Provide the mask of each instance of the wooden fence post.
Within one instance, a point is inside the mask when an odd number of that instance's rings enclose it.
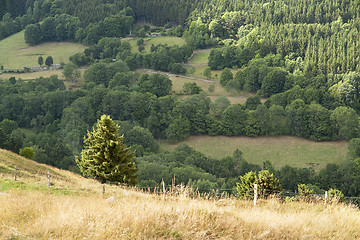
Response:
[[[15,166],[14,180],[16,181],[17,179],[17,166]]]
[[[328,190],[327,192],[326,190],[325,195],[324,208],[326,208],[327,201],[328,195]]]
[[[254,184],[254,206],[256,206],[258,194],[258,185],[256,184]]]
[[[48,188],[50,188],[50,172],[48,170]]]
[[[167,199],[166,198],[166,192],[165,187],[164,180],[162,180],[163,192],[163,200]]]
[[[102,193],[104,196],[105,192],[105,182],[103,185],[103,191]]]

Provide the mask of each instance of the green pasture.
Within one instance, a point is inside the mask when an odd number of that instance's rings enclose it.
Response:
[[[54,75],[58,76],[60,80],[64,80],[64,82],[65,86],[69,89],[77,89],[81,87],[84,83],[84,78],[82,77],[76,82],[72,82],[66,81],[62,73],[63,69],[58,69],[60,70],[51,70],[34,72],[26,73],[4,73],[0,75],[0,79],[8,80],[11,77],[15,77],[16,79],[20,79],[25,81],[29,80],[33,80],[42,77],[48,78]],[[82,76],[84,75],[85,69],[80,69],[81,75]]]
[[[208,61],[208,58],[210,54],[211,50],[210,48],[209,50],[205,50],[194,52],[194,54],[192,58],[190,59],[188,63],[192,65],[200,64],[205,65],[207,65]]]
[[[213,103],[217,97],[222,96],[226,96],[232,104],[239,103],[243,104],[246,102],[247,98],[254,95],[254,94],[246,92],[240,91],[242,92],[234,91],[227,91],[216,81],[200,80],[195,78],[191,78],[184,76],[178,75],[180,76],[172,76],[168,77],[172,80],[173,85],[172,89],[175,94],[182,94],[183,90],[183,86],[185,82],[194,82],[199,86],[201,87],[203,91],[207,94]],[[214,82],[215,86],[214,92],[209,92],[208,90],[209,86]]]
[[[232,155],[235,149],[241,150],[246,161],[262,166],[262,163],[267,160],[271,162],[277,169],[287,164],[298,167],[313,167],[318,170],[324,168],[329,163],[340,163],[344,161],[347,151],[347,141],[317,142],[300,138],[287,136],[271,137],[236,137],[214,136],[191,136],[183,142],[210,157],[220,159],[226,156]],[[170,144],[166,142],[161,142],[161,151],[169,151],[175,148],[180,143],[174,144]]]
[[[55,64],[59,64],[62,62],[67,63],[70,56],[83,51],[86,47],[81,44],[66,42],[52,42],[40,44],[36,46],[30,46],[25,43],[24,36],[24,30],[11,36],[1,41],[0,42],[0,66],[4,66],[5,69],[21,69],[25,66],[29,67],[38,66],[38,57],[43,56],[45,62],[46,56],[52,56]]]
[[[201,51],[195,51],[192,57],[185,66],[187,70],[187,75],[195,76],[204,78],[203,73],[205,69],[207,66],[208,61],[208,57],[210,53],[210,50],[205,50]],[[215,78],[213,74],[212,73],[212,78]]]
[[[171,46],[176,45],[181,46],[185,44],[185,40],[183,38],[171,36],[160,36],[158,37],[144,38],[144,44],[145,50],[146,52],[150,52],[151,45],[154,44],[155,46],[161,44]],[[129,38],[127,39],[122,39],[129,42],[132,48],[133,53],[134,52],[138,52],[137,40],[140,38]]]

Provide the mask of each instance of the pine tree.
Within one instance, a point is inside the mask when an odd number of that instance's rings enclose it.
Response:
[[[129,151],[132,150],[123,144],[123,136],[119,136],[118,132],[119,126],[114,123],[110,116],[103,115],[97,123],[96,128],[93,128],[93,131],[88,131],[87,136],[84,141],[86,145],[81,154],[81,159],[77,156],[76,161],[82,173],[86,176],[92,177],[104,184],[109,181],[115,183],[123,183],[129,185],[135,185],[137,182],[137,170],[133,161],[132,160],[134,153]]]

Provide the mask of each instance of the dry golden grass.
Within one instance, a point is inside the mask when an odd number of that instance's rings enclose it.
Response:
[[[351,206],[340,204],[329,204],[325,210],[322,203],[308,203],[298,202],[282,203],[278,199],[260,200],[255,208],[251,201],[238,200],[234,198],[212,199],[190,198],[183,194],[179,196],[168,196],[164,201],[161,195],[146,193],[117,186],[107,186],[105,197],[101,193],[101,185],[95,181],[83,178],[81,176],[27,160],[10,152],[1,150],[0,155],[1,170],[8,167],[9,171],[0,171],[0,239],[182,239],[358,239],[360,235],[360,213],[358,209]],[[20,180],[24,188],[17,188],[19,181],[12,180],[11,166],[16,165],[28,174],[20,174]],[[49,170],[54,177],[51,189],[47,189],[46,177],[42,173]],[[106,199],[113,195],[113,200]]]
[[[329,205],[325,210],[322,204],[290,203],[281,203],[276,199],[259,202],[258,206],[254,207],[251,202],[232,199],[208,200],[173,197],[163,200],[161,196],[142,193],[117,187],[111,187],[108,194],[112,194],[116,200],[109,202],[101,194],[91,193],[73,196],[65,195],[57,195],[35,191],[12,191],[5,195],[0,195],[0,238],[5,239],[17,238],[22,239],[356,239],[360,237],[360,214],[359,210],[349,206],[339,204]]]

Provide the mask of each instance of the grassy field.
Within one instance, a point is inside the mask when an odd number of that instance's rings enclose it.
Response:
[[[161,239],[315,239],[357,239],[360,235],[360,213],[359,209],[346,205],[337,203],[328,204],[325,210],[322,202],[307,203],[301,202],[283,202],[277,199],[259,200],[256,207],[249,201],[239,200],[234,198],[206,199],[197,196],[189,197],[188,191],[181,191],[179,195],[167,195],[166,200],[159,194],[144,193],[137,190],[116,186],[107,186],[105,195],[101,195],[102,185],[94,181],[69,172],[38,164],[20,157],[7,151],[0,150],[0,239]],[[18,165],[19,175],[17,182],[13,180],[13,165]],[[51,188],[47,189],[47,170],[51,173]]]
[[[207,66],[208,61],[208,57],[210,53],[210,49],[209,50],[205,50],[196,52],[194,52],[194,55],[192,57],[185,66],[186,66],[188,73],[186,74],[193,76],[202,77],[203,79],[203,72],[204,70]],[[213,72],[211,77],[215,79],[215,76]]]
[[[165,36],[161,37],[158,37],[144,38],[144,42],[145,50],[146,52],[150,52],[151,45],[154,44],[155,46],[161,44],[171,46],[176,45],[181,46],[185,44],[185,40],[183,38],[171,36]],[[139,40],[136,38],[134,39],[125,39],[125,41],[129,41],[130,45],[131,43],[132,51],[134,52],[138,52],[137,40]]]
[[[62,70],[50,70],[48,71],[43,71],[27,73],[5,73],[1,75],[0,76],[0,80],[3,79],[7,80],[11,77],[15,77],[16,79],[27,80],[31,80],[36,79],[42,77],[50,77],[54,75],[58,75],[59,79],[64,81],[65,86],[69,89],[76,89],[81,87],[84,83],[84,79],[82,76],[76,83],[65,81],[65,79],[62,73]],[[85,69],[80,69],[81,75],[83,76]]]
[[[24,38],[24,30],[7,38],[1,41],[0,42],[0,66],[4,66],[5,69],[21,69],[25,66],[30,67],[38,65],[37,62],[39,56],[43,56],[45,62],[46,56],[52,56],[55,64],[59,64],[62,62],[67,63],[69,60],[69,56],[73,55],[78,52],[82,52],[85,48],[85,46],[80,44],[67,42],[57,42],[45,43],[37,45],[32,47],[26,44]]]
[[[277,169],[287,164],[298,167],[314,167],[314,169],[320,169],[325,167],[327,163],[340,163],[344,161],[347,151],[347,141],[317,142],[300,138],[287,136],[275,137],[258,137],[254,138],[250,137],[200,136],[193,136],[184,141],[185,143],[208,156],[220,159],[233,153],[236,148],[242,151],[246,161],[257,164],[262,165],[263,161],[269,160]],[[161,151],[172,150],[179,144],[170,144],[166,142],[161,142]]]
[[[194,52],[194,54],[192,58],[190,59],[188,63],[192,65],[200,64],[203,65],[207,65],[208,61],[208,58],[210,54],[211,50],[212,49],[207,49],[209,50],[203,50]]]
[[[253,95],[254,94],[243,92],[228,92],[220,85],[219,85],[217,81],[214,82],[215,84],[215,88],[214,92],[209,92],[208,89],[210,85],[212,82],[210,81],[205,81],[193,79],[187,77],[181,76],[175,77],[177,76],[170,76],[169,78],[171,79],[173,84],[173,88],[172,88],[175,94],[181,94],[183,91],[183,86],[185,82],[194,82],[199,86],[202,88],[202,89],[210,98],[213,102],[217,97],[221,96],[225,96],[229,99],[232,104],[239,103],[245,103],[248,97]]]
[[[206,49],[208,50],[203,50],[195,51],[193,56],[188,62],[185,66],[187,69],[187,75],[199,77],[204,78],[203,73],[205,69],[208,65],[208,58],[210,54],[211,50],[212,49]],[[220,80],[221,70],[214,70],[212,71],[211,72],[211,79],[217,80],[219,81]],[[233,68],[235,69],[231,69],[231,70],[234,76],[239,69],[237,68]]]

